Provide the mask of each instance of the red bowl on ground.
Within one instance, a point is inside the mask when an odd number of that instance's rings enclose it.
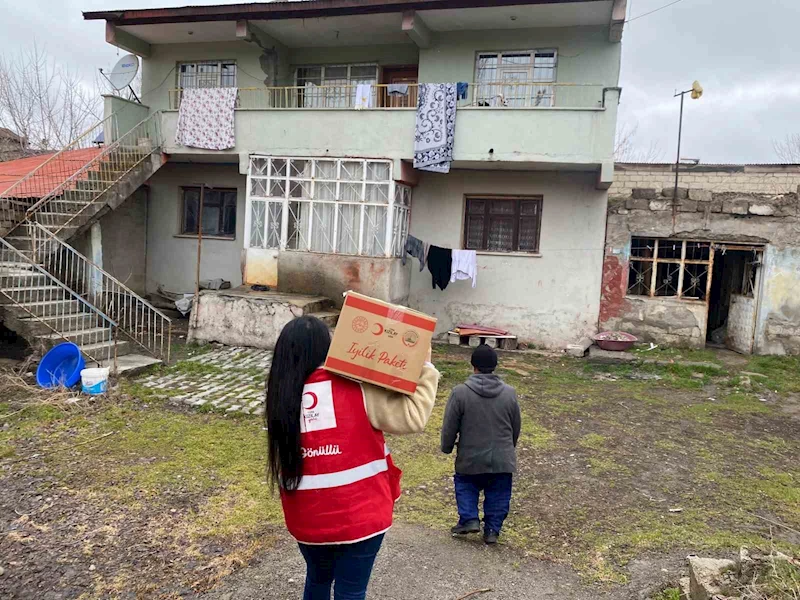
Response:
[[[627,351],[639,340],[631,334],[623,332],[617,332],[605,331],[594,336],[594,340],[601,349],[609,351]]]

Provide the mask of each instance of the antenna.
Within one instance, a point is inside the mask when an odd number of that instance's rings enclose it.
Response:
[[[139,64],[138,58],[132,54],[127,54],[120,58],[108,76],[104,73],[102,68],[98,70],[105,78],[113,89],[118,91],[127,87],[137,102],[141,102],[130,85],[138,72]]]

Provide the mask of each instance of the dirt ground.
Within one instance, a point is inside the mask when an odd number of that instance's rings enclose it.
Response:
[[[468,376],[468,351],[438,346],[433,359],[443,374],[437,406],[425,434],[387,440],[404,475],[404,496],[396,506],[396,522],[379,559],[371,598],[439,598],[451,600],[476,589],[493,588],[483,598],[645,598],[644,592],[677,580],[688,552],[730,557],[741,544],[776,547],[795,556],[800,548],[800,494],[800,360],[792,358],[758,358],[656,350],[645,356],[659,359],[660,365],[595,365],[582,361],[508,352],[501,356],[501,375],[517,389],[524,420],[512,509],[499,549],[449,537],[446,532],[456,518],[452,489],[452,458],[438,453],[438,437],[448,390]],[[124,382],[111,397],[94,402],[38,394],[6,373],[0,380],[0,598],[57,600],[71,598],[206,598],[213,600],[300,597],[303,575],[300,556],[285,534],[279,503],[266,484],[264,432],[259,418],[185,409],[154,397],[135,381]]]

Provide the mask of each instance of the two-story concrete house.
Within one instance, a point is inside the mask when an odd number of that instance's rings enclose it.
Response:
[[[200,279],[228,279],[234,286],[262,284],[282,292],[322,295],[340,303],[342,292],[350,289],[411,306],[439,318],[439,334],[459,323],[481,323],[510,330],[522,341],[558,350],[596,331],[599,313],[607,195],[614,173],[612,153],[620,91],[618,84],[626,0],[315,0],[84,13],[85,20],[105,20],[107,42],[142,59],[141,104],[107,96],[103,155],[127,150],[136,166],[113,168],[91,203],[118,209],[105,215],[94,207],[80,218],[68,217],[64,189],[85,188],[96,178],[91,167],[58,191],[6,193],[9,198],[47,196],[26,213],[62,241],[75,236],[75,245],[138,294],[164,288],[182,293],[195,290],[199,227],[202,232]],[[451,84],[456,93],[447,117],[452,152],[447,173],[413,168],[426,118],[420,108],[432,87],[426,84]],[[477,250],[477,282],[456,281],[441,291],[413,257],[402,263],[408,233],[434,247]],[[187,132],[186,124],[198,93],[233,103],[232,117],[221,109]],[[223,149],[198,148],[197,137],[226,138]]]

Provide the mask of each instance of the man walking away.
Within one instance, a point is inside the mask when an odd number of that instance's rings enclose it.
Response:
[[[465,383],[454,387],[447,403],[441,437],[441,450],[449,455],[458,444],[454,481],[459,523],[450,530],[455,535],[480,532],[479,507],[479,492],[484,491],[484,541],[488,544],[495,544],[508,514],[512,490],[512,478],[516,468],[516,448],[521,426],[521,414],[515,390],[494,374],[498,361],[496,352],[486,345],[479,345],[472,354],[471,361],[474,372]]]

